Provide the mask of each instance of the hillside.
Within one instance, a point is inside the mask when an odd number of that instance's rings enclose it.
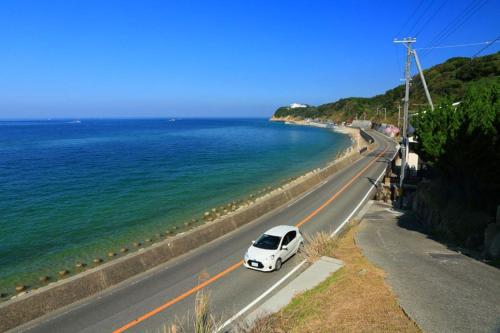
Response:
[[[446,98],[455,101],[461,100],[468,84],[485,77],[500,76],[500,52],[474,59],[462,57],[451,58],[443,63],[424,70],[425,75],[432,99],[435,104]],[[281,107],[276,110],[274,116],[276,118],[292,117],[297,118],[317,118],[330,119],[336,121],[343,121],[355,118],[357,113],[360,118],[365,113],[366,119],[379,120],[383,120],[383,111],[380,111],[378,119],[376,117],[377,108],[386,108],[388,121],[396,123],[399,104],[404,96],[404,85],[400,85],[384,93],[370,98],[354,97],[344,98],[332,103],[302,108]],[[416,110],[427,103],[419,75],[415,75],[413,79],[413,83],[410,92],[410,110]]]

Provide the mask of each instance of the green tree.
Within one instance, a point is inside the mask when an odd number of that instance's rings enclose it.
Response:
[[[498,170],[500,163],[500,146],[499,142],[500,120],[500,77],[494,77],[480,80],[469,85],[466,91],[462,102],[456,108],[448,101],[440,104],[433,110],[427,109],[419,113],[414,122],[416,129],[416,135],[419,142],[419,153],[426,160],[438,171],[441,177],[456,184],[458,189],[463,192],[467,204],[473,208],[479,208],[494,211],[500,200],[500,174]]]
[[[462,114],[453,106],[450,101],[440,103],[433,111],[429,108],[421,111],[413,122],[417,129],[416,134],[420,143],[420,153],[424,159],[433,164],[439,164],[443,156],[446,152],[446,146],[456,139],[457,133],[462,123]]]

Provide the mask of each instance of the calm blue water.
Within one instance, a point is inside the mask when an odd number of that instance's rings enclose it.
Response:
[[[91,262],[94,257],[107,258],[108,251],[118,252],[122,245],[132,249],[131,242],[141,241],[174,226],[183,226],[184,222],[200,216],[206,210],[238,199],[242,199],[264,187],[276,185],[292,176],[297,176],[334,158],[336,153],[349,145],[349,137],[328,130],[274,123],[263,120],[181,120],[173,122],[158,119],[154,120],[82,120],[80,124],[68,121],[0,121],[0,290],[11,291],[17,281],[34,285],[41,273],[56,276],[58,270],[66,268],[74,272],[74,264],[78,261]]]

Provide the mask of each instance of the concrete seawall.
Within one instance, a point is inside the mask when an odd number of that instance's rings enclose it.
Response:
[[[361,129],[360,130],[360,134],[363,139],[367,142],[371,144],[372,143],[374,142],[374,139],[365,131]]]
[[[48,313],[95,294],[119,283],[125,280],[212,241],[248,223],[299,196],[340,170],[360,159],[362,155],[358,151],[352,150],[348,154],[322,169],[309,173],[295,181],[256,200],[253,204],[222,217],[213,222],[209,222],[182,234],[166,239],[140,251],[134,252],[117,259],[68,278],[19,296],[0,305],[0,333],[42,316]],[[372,150],[374,146],[370,146],[368,151]]]

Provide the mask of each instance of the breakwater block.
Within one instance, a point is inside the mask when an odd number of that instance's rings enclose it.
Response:
[[[39,278],[39,282],[44,283],[49,281],[50,280],[49,276],[40,276]]]
[[[26,286],[24,285],[17,285],[15,288],[16,292],[18,292],[18,293],[23,291],[26,290]]]
[[[62,270],[58,272],[59,276],[63,277],[69,274],[69,271],[67,270]]]

